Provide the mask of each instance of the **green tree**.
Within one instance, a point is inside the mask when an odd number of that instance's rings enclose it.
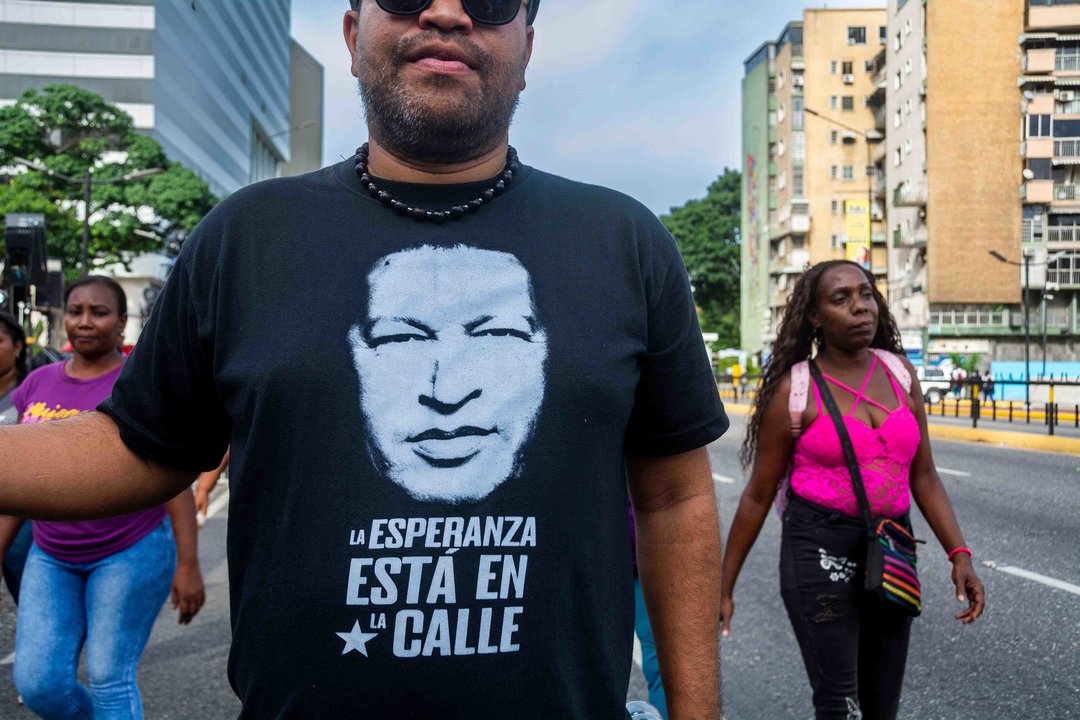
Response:
[[[164,249],[157,229],[190,231],[217,202],[205,182],[181,164],[168,159],[158,141],[136,132],[130,115],[93,93],[72,85],[58,84],[25,91],[16,104],[0,109],[0,166],[19,167],[13,158],[25,158],[71,178],[81,178],[90,167],[95,179],[118,178],[141,169],[162,168],[162,173],[130,182],[94,185],[92,199],[90,254],[91,268],[119,262],[126,263],[136,254]],[[16,172],[0,184],[0,214],[15,212],[40,212],[46,217],[49,256],[61,259],[69,279],[80,274],[83,184],[66,182],[39,171]]]
[[[675,238],[688,270],[703,331],[719,333],[718,347],[739,347],[740,228],[741,173],[725,167],[724,172],[709,185],[705,198],[693,199],[659,218]]]

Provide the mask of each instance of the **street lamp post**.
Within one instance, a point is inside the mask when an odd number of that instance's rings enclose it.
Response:
[[[824,115],[811,108],[803,106],[804,112],[839,127],[862,136],[866,147],[867,160],[864,172],[873,165],[872,151],[867,131],[857,129],[846,124]],[[867,175],[867,188],[868,210],[867,224],[872,248],[872,210],[874,206],[874,182],[876,175],[876,171],[874,176]],[[888,251],[886,251],[886,278],[888,275]],[[872,267],[872,249],[870,254]]]
[[[88,167],[82,178],[74,178],[57,172],[40,163],[18,157],[12,157],[15,162],[42,173],[52,178],[72,184],[79,183],[83,185],[84,212],[81,257],[81,274],[85,278],[89,273],[90,218],[93,186],[126,182],[144,178],[164,172],[163,168],[156,167],[132,172],[117,178],[93,179],[92,174],[92,167]]]
[[[997,260],[1007,264],[1023,268],[1022,305],[1022,311],[1024,315],[1025,398],[1026,405],[1030,408],[1030,340],[1028,292],[1030,288],[1030,268],[1032,256],[1028,251],[1022,251],[1022,262],[1012,261],[996,250],[992,250],[988,253]],[[1045,375],[1046,333],[1045,302],[1044,298],[1043,333],[1043,375]],[[1047,265],[1058,260],[1068,253],[1060,251],[1048,256],[1040,265]]]

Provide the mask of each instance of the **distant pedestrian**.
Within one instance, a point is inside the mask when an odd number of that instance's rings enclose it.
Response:
[[[995,384],[990,368],[987,368],[982,375],[981,382],[981,388],[980,397],[986,400],[986,401],[995,402],[994,394]]]
[[[722,570],[723,634],[730,632],[735,582],[779,490],[784,507],[780,565],[781,593],[809,674],[817,720],[895,719],[904,675],[911,618],[889,610],[890,604],[874,605],[864,587],[868,533],[836,425],[823,406],[824,389],[810,379],[807,361],[812,356],[840,406],[845,434],[850,436],[873,518],[890,518],[910,533],[909,506],[913,495],[953,565],[952,575],[958,600],[968,604],[955,618],[967,625],[983,612],[984,591],[932,459],[921,390],[907,387],[916,372],[903,355],[896,325],[870,274],[848,261],[829,261],[812,267],[798,280],[789,299],[760,394],[756,398],[741,459],[754,467],[730,530]],[[790,485],[781,491],[781,481],[790,472]],[[816,401],[806,403],[811,388]]]
[[[666,718],[668,714],[666,699],[660,673],[658,655],[638,570],[636,547],[636,529],[632,505],[629,510],[629,519],[631,531],[631,546],[634,570],[635,614],[635,631],[641,647],[642,661],[642,671],[648,686],[649,701],[660,713],[662,718]]]
[[[136,667],[161,606],[170,593],[182,623],[189,623],[204,602],[204,587],[197,559],[194,500],[188,489],[166,505],[106,519],[75,522],[33,521],[33,538],[22,579],[16,633],[15,684],[27,707],[43,718],[142,718],[142,707],[136,683]],[[93,276],[70,285],[65,300],[65,328],[74,352],[72,359],[34,370],[13,394],[21,424],[43,423],[91,411],[108,396],[124,361],[119,345],[127,318],[124,291],[113,279]],[[5,516],[0,524],[0,547],[6,547],[22,520]],[[76,670],[85,645],[89,689],[77,682]],[[26,464],[40,463],[39,473],[48,473],[47,459],[26,458]]]
[[[964,393],[964,385],[967,379],[967,371],[962,367],[957,366],[951,372],[952,392],[956,400],[961,399]]]
[[[11,314],[0,312],[0,425],[17,424],[18,411],[14,404],[13,395],[28,373],[28,349],[25,333],[20,323]],[[3,559],[2,568],[4,580],[9,592],[17,604],[22,573],[31,540],[30,526],[26,526],[13,535],[8,548],[0,547],[0,555]]]

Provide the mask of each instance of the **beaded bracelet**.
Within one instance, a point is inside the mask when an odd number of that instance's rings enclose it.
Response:
[[[948,553],[948,560],[951,561],[955,555],[962,552],[967,553],[971,558],[973,555],[972,551],[968,548],[964,547],[957,547]]]

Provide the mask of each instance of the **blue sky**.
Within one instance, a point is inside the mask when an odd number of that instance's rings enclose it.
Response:
[[[775,38],[787,21],[801,18],[804,3],[797,0],[679,0],[543,0],[537,20],[534,52],[527,75],[527,86],[511,132],[511,141],[526,163],[563,176],[611,187],[631,195],[659,214],[703,194],[707,185],[727,167],[740,167],[740,119],[739,94],[743,60],[765,40]],[[341,22],[348,0],[292,0],[293,36],[325,66],[324,162],[329,164],[351,154],[367,135],[341,32]],[[884,6],[884,0],[835,0],[810,6],[849,7]]]

